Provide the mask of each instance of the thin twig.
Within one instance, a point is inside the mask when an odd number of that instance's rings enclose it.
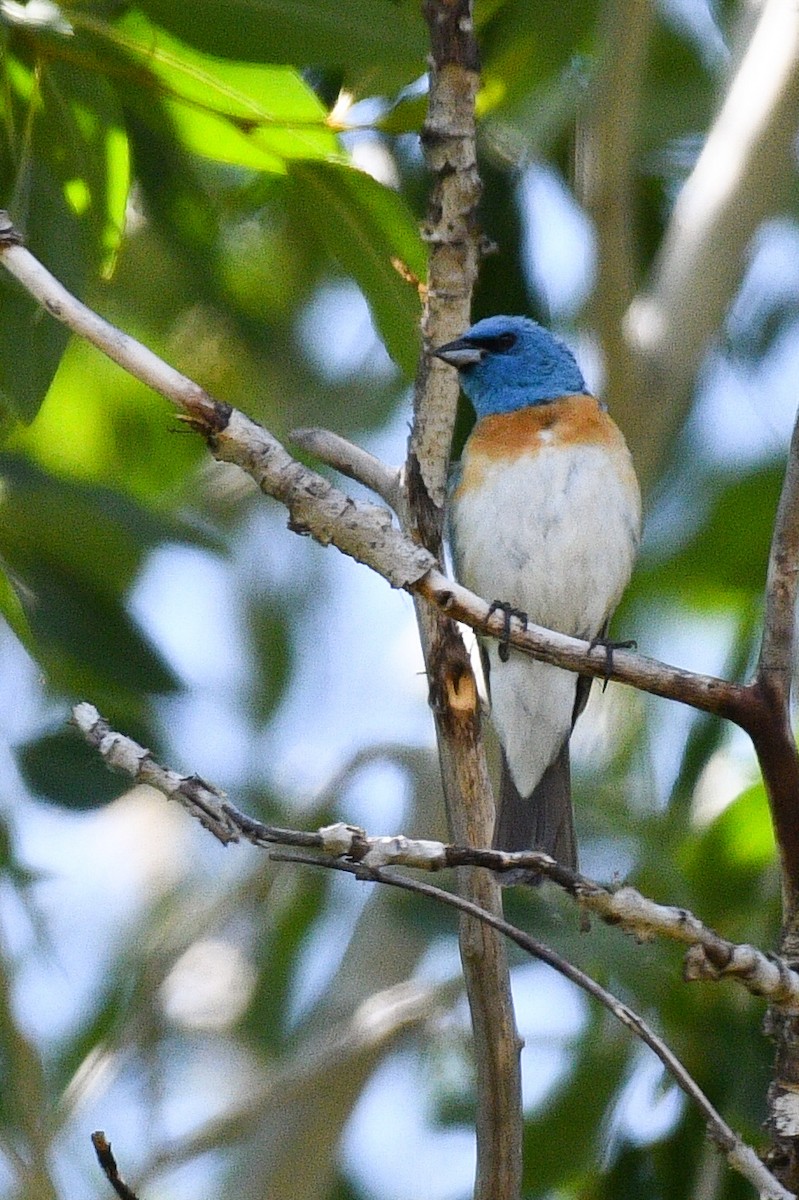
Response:
[[[352,442],[326,429],[316,427],[292,430],[288,438],[294,445],[335,469],[342,474],[361,483],[379,496],[397,512],[401,496],[401,473],[399,469],[389,467],[378,458]]]
[[[503,874],[524,867],[548,878],[594,915],[643,941],[660,936],[689,945],[685,974],[686,981],[733,979],[755,995],[764,997],[787,1015],[799,1014],[799,974],[784,961],[747,944],[734,943],[722,937],[686,909],[656,903],[629,886],[613,890],[561,864],[540,851],[512,852],[443,843],[437,840],[369,835],[359,827],[339,822],[315,831],[292,830],[267,824],[243,813],[212,785],[203,783],[198,803],[197,776],[185,777],[154,762],[148,751],[124,735],[112,732],[93,706],[83,703],[74,708],[73,721],[86,739],[112,768],[126,773],[139,784],[145,782],[175,800],[225,844],[242,839],[267,850],[277,845],[316,851],[328,857],[361,863],[370,869],[401,866],[432,872],[448,869],[480,868]]]
[[[122,1180],[119,1174],[117,1164],[110,1145],[102,1131],[97,1131],[91,1134],[91,1139],[98,1162],[112,1187],[121,1200],[138,1200],[136,1193]]]
[[[749,1181],[767,1200],[795,1200],[762,1163],[753,1149],[741,1140],[719,1113],[679,1059],[669,1047],[636,1012],[580,969],[552,949],[495,914],[488,912],[461,896],[404,876],[389,874],[379,869],[366,867],[363,863],[354,863],[307,854],[276,851],[270,856],[277,861],[293,862],[332,869],[353,875],[360,880],[381,883],[420,895],[463,912],[497,930],[527,953],[544,962],[602,1004],[617,1019],[652,1050],[683,1092],[698,1108],[707,1122],[709,1136],[725,1156],[729,1164]]]

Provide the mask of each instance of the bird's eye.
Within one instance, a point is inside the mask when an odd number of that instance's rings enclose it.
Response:
[[[505,352],[511,349],[516,344],[517,338],[516,334],[508,332],[498,336],[495,341],[496,349],[501,352]]]

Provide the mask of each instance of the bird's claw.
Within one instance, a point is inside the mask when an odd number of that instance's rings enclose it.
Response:
[[[503,633],[499,643],[498,652],[501,662],[507,662],[509,657],[509,648],[512,617],[516,617],[523,629],[527,629],[528,619],[527,613],[515,608],[508,602],[495,600],[490,605],[487,619],[490,619],[494,612],[499,611],[503,613]]]
[[[621,649],[632,649],[637,650],[637,642],[633,639],[621,641],[617,641],[601,637],[597,637],[590,640],[589,645],[589,652],[599,646],[604,647],[606,653],[605,666],[605,673],[603,687],[603,692],[605,691],[613,670],[613,655],[616,650]]]

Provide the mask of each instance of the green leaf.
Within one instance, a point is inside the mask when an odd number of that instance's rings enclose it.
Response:
[[[767,465],[757,468],[745,476],[738,473],[724,477],[693,479],[698,506],[711,497],[707,516],[679,551],[655,563],[643,563],[634,580],[633,588],[659,591],[662,596],[674,595],[689,602],[708,603],[722,601],[732,593],[759,594],[764,586],[771,534],[784,472],[782,466]],[[689,505],[693,498],[689,495],[684,498]]]
[[[298,67],[323,66],[344,70],[347,84],[374,93],[393,92],[424,72],[427,43],[419,6],[406,0],[358,0],[344,5],[337,0],[203,0],[201,18],[196,8],[182,0],[144,0],[139,6],[152,20],[194,46],[209,53],[245,61],[254,59],[293,64]]]
[[[291,164],[295,218],[302,223],[310,236],[319,238],[329,252],[356,281],[366,296],[377,327],[391,356],[409,379],[414,376],[420,351],[419,326],[421,307],[417,288],[400,274],[395,264],[400,264],[419,280],[425,278],[426,253],[414,218],[403,197],[362,172],[348,166],[307,162]]]
[[[51,684],[71,694],[92,694],[106,707],[102,695],[108,692],[155,693],[162,694],[178,690],[178,680],[126,611],[122,596],[92,587],[87,578],[70,570],[60,570],[45,556],[38,558],[31,557],[24,580],[34,596],[31,620],[37,656],[42,661]]]
[[[690,867],[698,872],[703,863],[713,862],[717,872],[736,871],[757,872],[774,863],[776,854],[774,835],[768,803],[762,782],[745,790],[722,811],[690,846]]]
[[[123,234],[130,183],[130,163],[121,110],[115,92],[103,76],[53,60],[40,72],[42,100],[49,118],[58,125],[46,132],[49,138],[55,138],[48,148],[60,167],[65,197],[77,219],[85,223],[90,270],[110,275]]]
[[[61,807],[77,811],[87,811],[100,807],[116,798],[123,789],[130,786],[130,781],[112,773],[97,754],[71,729],[45,735],[26,744],[17,751],[17,761],[26,784],[37,795]]]
[[[314,93],[292,67],[232,62],[203,54],[163,32],[135,12],[113,26],[83,18],[88,33],[97,35],[99,45],[133,62],[139,70],[136,89],[126,82],[125,91],[130,102],[134,89],[139,91],[139,112],[146,115],[147,94],[157,93],[187,150],[212,160],[257,170],[283,172],[285,158],[340,158],[342,154],[335,134],[327,124],[327,112]]]
[[[543,1111],[525,1123],[524,1142],[525,1186],[531,1195],[544,1195],[578,1179],[585,1173],[596,1174],[602,1157],[602,1145],[606,1136],[605,1119],[623,1080],[635,1041],[610,1023],[611,1019],[603,1013],[593,1017],[590,1027],[575,1045],[571,1073],[552,1098],[547,1098]],[[566,1156],[562,1150],[567,1140],[570,1149]]]
[[[19,595],[11,579],[4,569],[0,569],[0,613],[21,642],[32,652],[32,634],[28,620]]]
[[[115,692],[167,692],[178,687],[175,677],[125,610],[125,597],[149,549],[167,540],[204,541],[208,539],[179,521],[157,517],[130,500],[107,489],[84,487],[55,479],[23,461],[4,454],[0,459],[3,487],[0,497],[0,554],[31,597],[29,616],[33,637],[31,644],[54,684],[72,690],[110,689]]]
[[[121,237],[128,186],[127,149],[114,96],[103,78],[89,81],[83,72],[58,62],[42,61],[36,74],[17,59],[6,58],[3,68],[11,153],[8,160],[11,168],[0,175],[0,203],[7,207],[30,248],[70,291],[83,298],[87,281],[101,270],[108,270]],[[0,304],[4,316],[0,326],[0,397],[15,416],[28,421],[35,415],[52,381],[70,336],[66,328],[46,315],[37,303],[4,273],[0,278]]]

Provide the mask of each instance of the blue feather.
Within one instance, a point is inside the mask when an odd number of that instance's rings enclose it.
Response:
[[[439,348],[435,355],[458,367],[463,390],[475,409],[478,418],[553,401],[565,395],[587,393],[586,383],[572,353],[563,341],[529,318],[517,316],[494,316],[477,322],[457,340]]]

